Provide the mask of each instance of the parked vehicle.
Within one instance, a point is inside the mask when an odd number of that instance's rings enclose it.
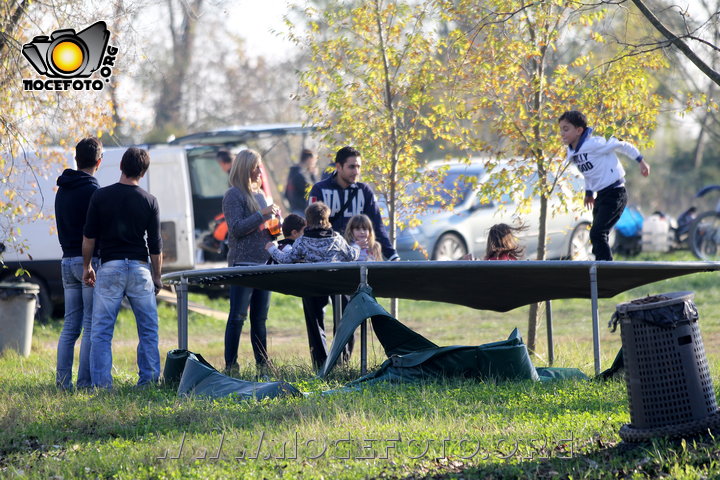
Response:
[[[160,209],[161,232],[163,243],[163,272],[200,268],[210,268],[218,263],[225,267],[223,256],[210,256],[198,245],[218,214],[222,212],[222,198],[228,187],[228,177],[216,160],[216,151],[220,148],[229,148],[235,152],[250,147],[257,149],[263,156],[269,179],[267,183],[273,191],[273,175],[283,182],[288,168],[302,148],[306,136],[312,132],[311,128],[290,124],[286,125],[263,125],[226,129],[200,133],[177,139],[167,145],[139,145],[149,150],[151,158],[151,166],[139,185],[158,198]],[[0,271],[0,281],[28,281],[40,286],[38,319],[48,319],[54,307],[60,307],[64,301],[60,268],[61,250],[55,229],[54,210],[55,182],[65,166],[57,164],[48,164],[39,159],[28,159],[45,178],[37,178],[37,189],[31,199],[35,205],[42,205],[43,218],[21,227],[22,237],[26,239],[26,247],[20,251],[0,238],[0,252],[7,268]],[[102,187],[118,182],[120,160],[127,147],[113,148],[104,148],[103,163],[95,176]],[[22,277],[14,277],[18,267],[29,273]],[[275,189],[272,197],[278,200],[282,198]],[[65,163],[73,166],[72,154]]]
[[[402,260],[459,260],[469,252],[476,258],[484,258],[488,231],[495,223],[524,224],[529,228],[519,234],[519,240],[525,248],[525,258],[532,259],[536,254],[540,205],[539,199],[532,199],[530,212],[519,217],[515,217],[516,203],[506,194],[500,201],[482,202],[478,193],[480,185],[489,179],[481,160],[470,164],[451,163],[442,182],[443,186],[439,193],[443,200],[428,206],[428,211],[418,216],[421,224],[400,231],[397,237],[397,250]],[[549,213],[547,223],[547,258],[568,258],[580,260],[592,259],[589,232],[591,218],[587,212],[580,214],[569,212],[553,216]],[[448,162],[433,162],[425,168],[436,171]],[[578,178],[574,181],[576,192],[583,189],[582,180]],[[551,200],[549,212],[554,210],[557,200]],[[453,198],[442,190],[453,192]],[[417,190],[417,184],[409,190]]]
[[[690,247],[694,255],[699,259],[703,260],[716,261],[720,260],[720,200],[714,210],[705,211],[699,214],[693,219],[689,229],[689,241]],[[703,188],[696,194],[696,198],[700,198],[709,192],[720,191],[720,185],[711,185]]]

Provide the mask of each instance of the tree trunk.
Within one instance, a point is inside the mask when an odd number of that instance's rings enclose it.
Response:
[[[160,94],[155,109],[155,130],[163,132],[180,128],[185,125],[182,108],[184,88],[193,54],[195,29],[204,0],[182,1],[182,21],[179,29],[174,25],[175,13],[175,7],[172,0],[168,0],[170,29],[172,37],[172,62],[166,75],[163,75],[160,85]]]
[[[544,192],[540,199],[540,213],[537,246],[537,260],[545,260],[546,252],[546,241],[548,200]],[[528,321],[528,328],[527,347],[529,352],[533,355],[536,349],[537,333],[537,326],[539,314],[539,304],[535,303],[530,305]]]
[[[397,212],[395,207],[397,200],[397,180],[398,176],[397,169],[399,162],[399,152],[397,130],[397,119],[391,85],[391,76],[387,54],[382,23],[380,4],[379,0],[375,0],[375,18],[379,42],[378,49],[383,61],[383,66],[385,102],[385,108],[390,121],[391,128],[390,137],[391,170],[390,175],[390,190],[388,210],[389,210],[389,239],[394,249],[396,245],[396,218]],[[397,318],[398,314],[398,302],[397,298],[391,298],[390,312],[393,317]]]
[[[0,52],[1,54],[7,45],[8,47],[8,39],[12,39],[23,15],[27,13],[27,9],[32,2],[29,0],[23,0],[7,18],[0,23]]]

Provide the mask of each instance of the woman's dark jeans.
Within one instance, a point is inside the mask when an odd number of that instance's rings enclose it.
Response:
[[[239,344],[242,328],[249,311],[250,317],[250,330],[251,342],[257,366],[264,366],[268,363],[266,322],[270,301],[270,291],[256,289],[242,286],[232,285],[230,289],[230,310],[225,333],[225,349],[224,353],[226,368],[238,368],[237,360]]]
[[[604,189],[598,192],[593,209],[593,222],[590,232],[590,237],[593,249],[592,250],[596,260],[603,261],[609,261],[613,260],[608,238],[610,232],[619,219],[627,203],[627,193],[624,187]]]

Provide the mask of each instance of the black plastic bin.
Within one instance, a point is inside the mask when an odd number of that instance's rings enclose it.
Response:
[[[698,324],[699,316],[691,292],[673,292],[617,305],[613,323],[620,323],[631,423],[623,426],[619,432],[622,439],[629,442],[644,441],[658,436],[674,438],[703,433],[711,429],[715,431],[720,424],[714,389]]]

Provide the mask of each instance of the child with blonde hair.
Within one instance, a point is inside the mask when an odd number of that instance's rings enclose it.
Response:
[[[359,251],[359,256],[358,261],[383,261],[381,245],[376,240],[375,235],[371,221],[369,217],[363,214],[359,214],[352,217],[349,221],[345,230],[344,236],[348,243]]]

